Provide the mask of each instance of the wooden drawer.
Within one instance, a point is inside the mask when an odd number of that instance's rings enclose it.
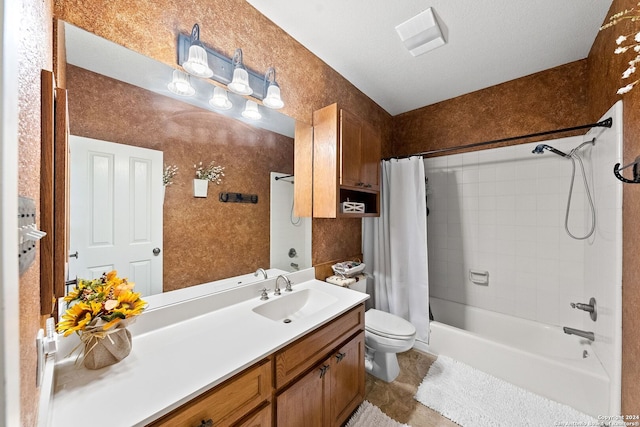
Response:
[[[272,390],[271,385],[271,376],[272,368],[270,359],[266,359],[228,380],[208,392],[206,392],[152,424],[152,426],[191,427],[197,427],[204,421],[212,420],[214,426],[229,426],[239,420],[271,397]]]
[[[234,424],[234,427],[268,427],[272,426],[272,405],[269,403],[264,405],[264,407],[253,414],[242,420],[236,424]]]
[[[277,353],[275,357],[275,388],[280,388],[299,375],[326,357],[328,353],[357,331],[364,330],[364,303],[315,331],[301,338]]]

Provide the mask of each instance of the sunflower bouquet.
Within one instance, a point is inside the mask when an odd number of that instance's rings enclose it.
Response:
[[[91,280],[78,279],[76,286],[64,299],[69,305],[57,327],[58,332],[62,333],[65,337],[73,333],[77,333],[85,347],[84,352],[84,363],[87,368],[95,369],[115,363],[127,356],[131,349],[131,336],[126,326],[132,322],[136,316],[142,313],[147,303],[140,298],[140,293],[133,292],[134,283],[118,277],[116,270],[102,275],[100,278]]]

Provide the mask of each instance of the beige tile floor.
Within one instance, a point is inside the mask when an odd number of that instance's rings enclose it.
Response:
[[[416,401],[413,397],[432,363],[437,357],[416,350],[412,350],[397,355],[401,371],[397,379],[389,384],[368,374],[366,376],[365,399],[377,406],[390,417],[402,423],[406,423],[413,427],[454,427],[458,425],[434,411]]]

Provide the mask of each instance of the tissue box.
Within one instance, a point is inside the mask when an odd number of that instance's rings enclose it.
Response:
[[[363,203],[346,201],[348,202],[342,202],[342,212],[345,213],[364,213],[365,211],[365,204]]]

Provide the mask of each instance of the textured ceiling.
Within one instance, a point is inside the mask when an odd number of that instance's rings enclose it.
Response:
[[[348,80],[392,115],[398,114],[567,63],[586,57],[613,0],[531,0],[527,1],[501,0],[482,1],[472,0],[402,0],[398,2],[382,0],[246,0],[253,6]],[[394,27],[432,6],[447,32],[447,44],[418,57],[413,57],[399,39]]]

